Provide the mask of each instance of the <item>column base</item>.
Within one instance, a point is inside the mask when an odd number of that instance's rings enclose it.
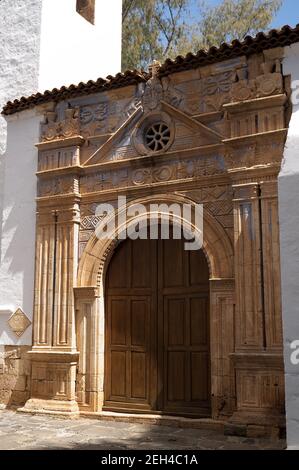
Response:
[[[24,407],[19,409],[19,411],[34,413],[60,413],[70,416],[79,416],[79,407],[76,398],[76,368],[78,361],[78,352],[54,351],[46,351],[32,351],[28,353],[31,359],[32,372],[31,381],[31,395]]]
[[[18,409],[17,411],[20,412],[36,414],[50,414],[61,415],[65,416],[69,418],[74,418],[79,417],[79,407],[77,401],[71,401],[50,399],[46,399],[30,398],[26,403],[24,407]]]

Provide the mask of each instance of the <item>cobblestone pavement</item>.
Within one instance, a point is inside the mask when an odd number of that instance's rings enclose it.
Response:
[[[86,450],[114,450],[145,449],[163,450],[190,449],[196,450],[207,449],[242,449],[246,450],[255,449],[281,449],[285,447],[283,441],[272,441],[264,439],[256,439],[225,436],[213,430],[207,430],[174,428],[165,426],[144,424],[132,424],[120,422],[81,418],[75,420],[71,420],[38,415],[30,415],[19,413],[9,410],[0,410],[0,450],[54,450],[63,449]]]

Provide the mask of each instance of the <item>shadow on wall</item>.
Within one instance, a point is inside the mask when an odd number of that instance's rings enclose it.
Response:
[[[37,154],[37,150],[34,145],[38,141],[40,118],[35,111],[26,111],[7,118],[7,140],[6,151],[1,155],[0,172],[0,218],[1,222],[0,263],[0,311],[9,308],[14,311],[20,307],[28,317],[32,321],[34,282],[35,232],[35,213]],[[11,333],[7,326],[5,315],[0,323],[0,344],[31,344],[31,332],[27,330],[20,340]]]

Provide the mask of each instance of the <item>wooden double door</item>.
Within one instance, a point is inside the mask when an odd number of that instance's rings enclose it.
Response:
[[[208,416],[210,411],[210,368],[209,345],[209,275],[207,261],[202,251],[184,251],[184,240],[128,240],[119,245],[110,262],[106,276],[105,359],[104,408],[108,410],[134,412],[148,412],[152,411],[170,414],[202,416]]]

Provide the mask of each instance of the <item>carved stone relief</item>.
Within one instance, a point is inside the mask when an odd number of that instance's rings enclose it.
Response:
[[[17,337],[21,337],[27,329],[31,324],[31,322],[24,312],[23,312],[21,308],[18,308],[11,316],[8,321],[8,323],[11,329]]]
[[[152,64],[150,80],[137,86],[123,87],[121,92],[110,91],[80,100],[80,112],[74,109],[67,110],[65,118],[59,122],[56,113],[47,113],[41,139],[48,144],[40,152],[40,170],[59,170],[39,175],[38,209],[49,213],[37,220],[41,242],[54,252],[53,242],[54,224],[52,215],[54,208],[58,218],[57,235],[62,242],[63,252],[58,252],[59,288],[69,301],[69,311],[64,310],[65,303],[55,304],[60,316],[57,344],[63,352],[66,335],[70,344],[73,339],[72,308],[81,315],[81,304],[73,306],[73,286],[84,289],[100,284],[106,263],[113,252],[114,244],[104,248],[96,272],[91,273],[91,264],[87,263],[79,284],[76,279],[78,242],[80,263],[90,254],[86,247],[103,216],[96,215],[97,201],[115,204],[118,194],[125,194],[133,200],[139,197],[162,194],[170,198],[178,196],[203,204],[207,212],[206,226],[211,232],[210,266],[216,263],[223,267],[211,282],[211,316],[220,320],[216,337],[221,347],[212,351],[213,386],[212,417],[232,416],[236,402],[240,414],[250,408],[251,390],[256,414],[263,413],[266,408],[277,410],[278,405],[269,399],[277,382],[280,390],[281,377],[271,365],[271,358],[265,358],[265,351],[262,316],[268,304],[261,301],[261,269],[267,269],[264,283],[269,305],[276,304],[275,316],[279,316],[279,303],[273,295],[272,250],[278,260],[276,236],[265,214],[271,213],[271,220],[278,220],[275,203],[277,191],[273,185],[282,156],[284,140],[283,132],[285,99],[279,61],[265,60],[261,53],[254,64],[247,58],[217,65],[159,78],[159,63]],[[77,400],[73,391],[67,392],[67,386],[77,381],[82,405],[87,388],[82,375],[76,376],[77,358],[61,359],[62,366],[57,370],[51,361],[37,361],[34,367],[42,369],[34,376],[33,389],[48,400],[49,392],[38,375],[50,376],[57,398]],[[164,122],[170,132],[170,145],[157,153],[145,151],[143,138],[147,130],[157,122]],[[80,135],[86,138],[77,152],[66,141],[63,149],[56,148],[55,139],[63,140],[72,135]],[[252,352],[260,361],[259,365],[235,367],[231,356],[250,356]],[[53,319],[44,322],[44,328],[37,328],[36,348],[51,343],[50,332],[44,333]],[[274,325],[270,308],[266,315],[267,331],[279,330],[281,326]],[[96,324],[98,313],[96,303],[91,298],[89,316]],[[91,411],[100,411],[103,397],[95,385],[95,393],[100,393]],[[48,258],[44,253],[38,269],[41,277]],[[36,308],[38,321],[45,317],[37,297]],[[65,270],[62,253],[72,253]],[[275,338],[276,354],[281,342],[278,333]],[[260,187],[271,182],[271,194]],[[98,367],[97,358],[90,362],[94,370]],[[82,167],[71,168],[79,159]],[[75,204],[77,217],[70,216]],[[71,201],[65,220],[67,201]],[[85,343],[91,340],[85,331]],[[261,244],[260,233],[266,234]],[[45,339],[38,336],[40,331],[45,335]],[[264,211],[261,219],[260,202]],[[69,287],[63,292],[64,282]],[[259,262],[262,250],[264,259]],[[231,341],[225,341],[229,334]]]
[[[61,194],[78,193],[79,189],[79,183],[78,178],[74,178],[74,176],[68,175],[66,176],[56,177],[52,179],[47,178],[39,181],[38,186],[38,196],[40,197],[53,196]]]
[[[136,169],[130,168],[115,170],[108,170],[94,173],[82,177],[80,181],[80,189],[82,193],[86,193],[105,190],[138,186],[142,186],[148,184],[161,183],[186,179],[194,179],[202,177],[222,174],[225,172],[224,159],[220,156],[214,155],[214,156],[189,159],[182,161],[172,161],[167,164],[159,163],[154,167],[150,167],[144,166]]]
[[[55,149],[51,150],[39,151],[39,160],[38,171],[44,171],[59,168],[68,167],[80,164],[80,153],[78,147],[68,147],[58,150]]]
[[[57,120],[57,116],[56,112],[47,112],[45,116],[45,120],[42,126],[42,141],[44,142],[51,141],[57,139],[66,138],[79,135],[79,128],[80,130],[79,122],[78,109],[72,108],[67,108],[65,111],[65,118],[60,121]]]

